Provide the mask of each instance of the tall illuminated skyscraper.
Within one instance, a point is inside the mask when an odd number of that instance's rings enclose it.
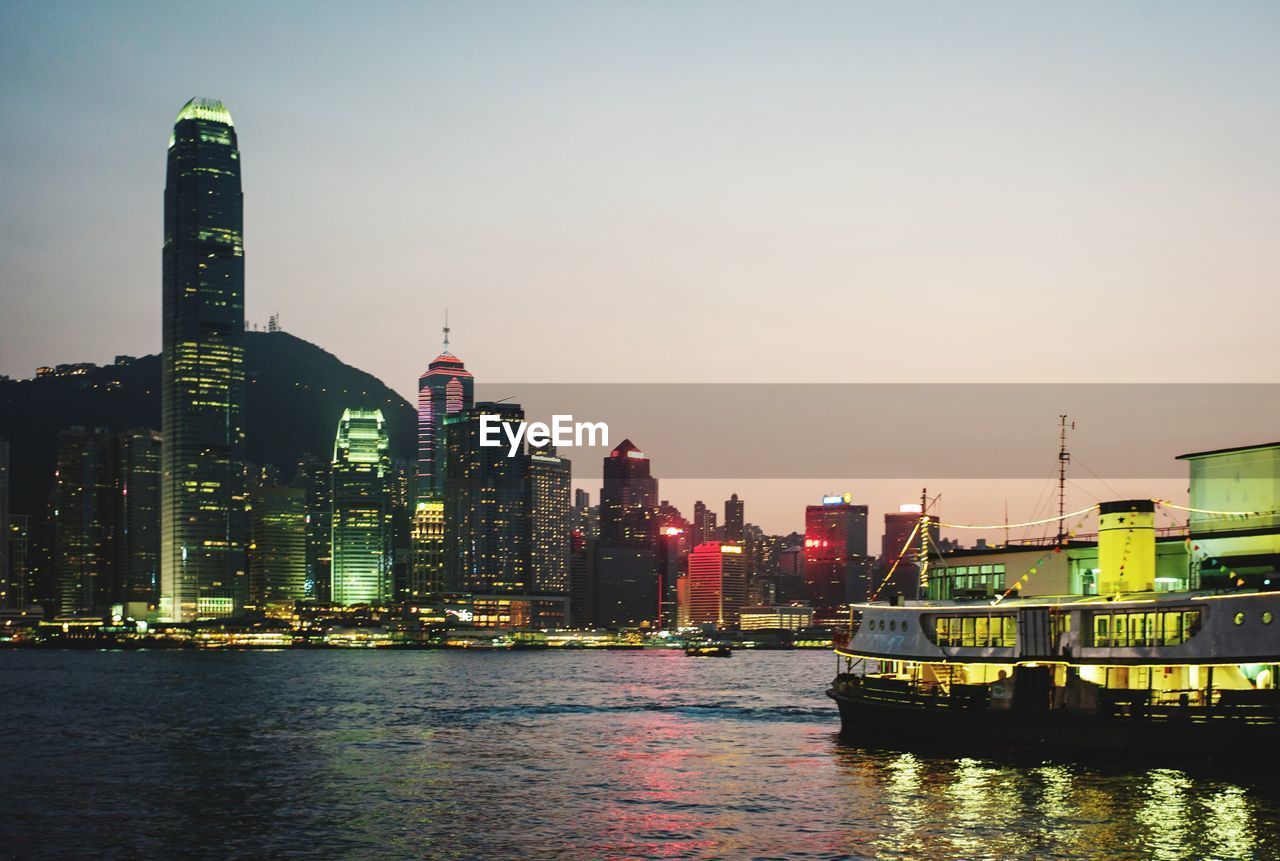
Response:
[[[571,462],[557,455],[554,445],[529,451],[527,489],[529,496],[530,540],[529,545],[533,592],[545,594],[568,594],[569,587]]]
[[[843,619],[840,609],[846,603],[867,600],[869,565],[867,554],[867,505],[853,505],[851,494],[824,497],[821,505],[806,506],[804,573],[807,597],[817,612],[818,622]]]
[[[342,606],[357,604],[385,604],[391,600],[392,518],[391,469],[388,433],[381,410],[346,409],[339,422],[331,471],[332,536],[331,569],[333,603]]]
[[[449,351],[449,328],[446,321],[444,329],[444,345],[442,353],[433,360],[418,381],[418,457],[416,488],[417,502],[438,501],[443,498],[447,458],[444,426],[446,417],[458,414],[473,407],[474,380],[461,361]]]
[[[413,508],[411,534],[412,556],[408,588],[403,598],[413,600],[441,593],[445,588],[445,525],[444,498],[447,461],[446,418],[459,415],[473,407],[474,380],[460,359],[449,351],[449,328],[446,317],[443,352],[433,360],[418,381],[418,455],[416,478],[416,501]]]
[[[249,561],[251,600],[260,607],[289,605],[308,598],[307,561],[306,490],[297,487],[265,486],[251,494],[251,543]]]
[[[164,214],[162,376],[161,615],[176,620],[233,615],[243,603],[247,588],[244,458],[244,297],[243,206],[237,138],[230,113],[221,102],[195,97],[180,110],[169,142]]]
[[[529,497],[526,489],[527,455],[523,450],[510,457],[507,446],[481,446],[481,423],[484,415],[495,415],[505,426],[524,423],[524,413],[519,403],[481,403],[447,420],[447,437],[449,465],[445,486],[445,570],[447,586],[450,590],[497,595],[525,595],[530,592],[529,551]]]

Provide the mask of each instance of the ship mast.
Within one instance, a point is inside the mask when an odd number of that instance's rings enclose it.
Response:
[[[919,597],[922,601],[928,597],[928,587],[929,537],[927,509],[928,505],[927,488],[922,488],[921,501],[921,515],[918,528],[919,540],[917,552],[918,556],[917,560],[919,569]]]
[[[1068,414],[1060,414],[1060,449],[1058,455],[1058,500],[1059,504],[1058,525],[1058,530],[1055,543],[1061,546],[1066,535],[1065,524],[1066,494],[1066,469],[1071,457],[1066,447],[1066,438],[1068,427]],[[1069,426],[1074,430],[1074,421]]]

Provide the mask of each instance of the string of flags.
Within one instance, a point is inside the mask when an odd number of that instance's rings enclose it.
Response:
[[[989,525],[956,524],[946,523],[939,523],[941,527],[954,529],[995,530],[1019,528],[1046,524],[1068,519],[1075,516],[1089,513],[1099,507],[1095,504],[1086,508],[1058,516],[1018,523],[1005,523]]]
[[[992,600],[991,606],[996,606],[1011,594],[1019,590],[1029,581],[1030,577],[1038,573],[1040,566],[1053,555],[1061,553],[1064,548],[1064,544],[1056,544],[1037,559],[1024,574],[999,596]],[[1066,531],[1065,538],[1068,542],[1077,535],[1080,529],[1087,520],[1089,515],[1097,506],[1096,505],[1074,513],[1083,515],[1070,530]]]

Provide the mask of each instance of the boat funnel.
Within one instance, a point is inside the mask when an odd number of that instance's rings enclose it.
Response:
[[[1151,499],[1104,502],[1099,504],[1098,562],[1099,566],[1098,589],[1100,595],[1120,593],[1154,591],[1156,563],[1154,517],[1155,505]]]

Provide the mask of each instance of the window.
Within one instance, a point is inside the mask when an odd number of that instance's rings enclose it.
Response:
[[[1092,625],[1093,645],[1097,647],[1164,646],[1177,645],[1187,640],[1199,631],[1200,623],[1200,610],[1177,610],[1161,612],[1094,613]]]
[[[1269,625],[1272,621],[1272,611],[1264,611],[1261,616],[1261,620],[1263,625]]]
[[[1234,624],[1238,626],[1243,624],[1246,615],[1242,612],[1237,612],[1233,618]]]

